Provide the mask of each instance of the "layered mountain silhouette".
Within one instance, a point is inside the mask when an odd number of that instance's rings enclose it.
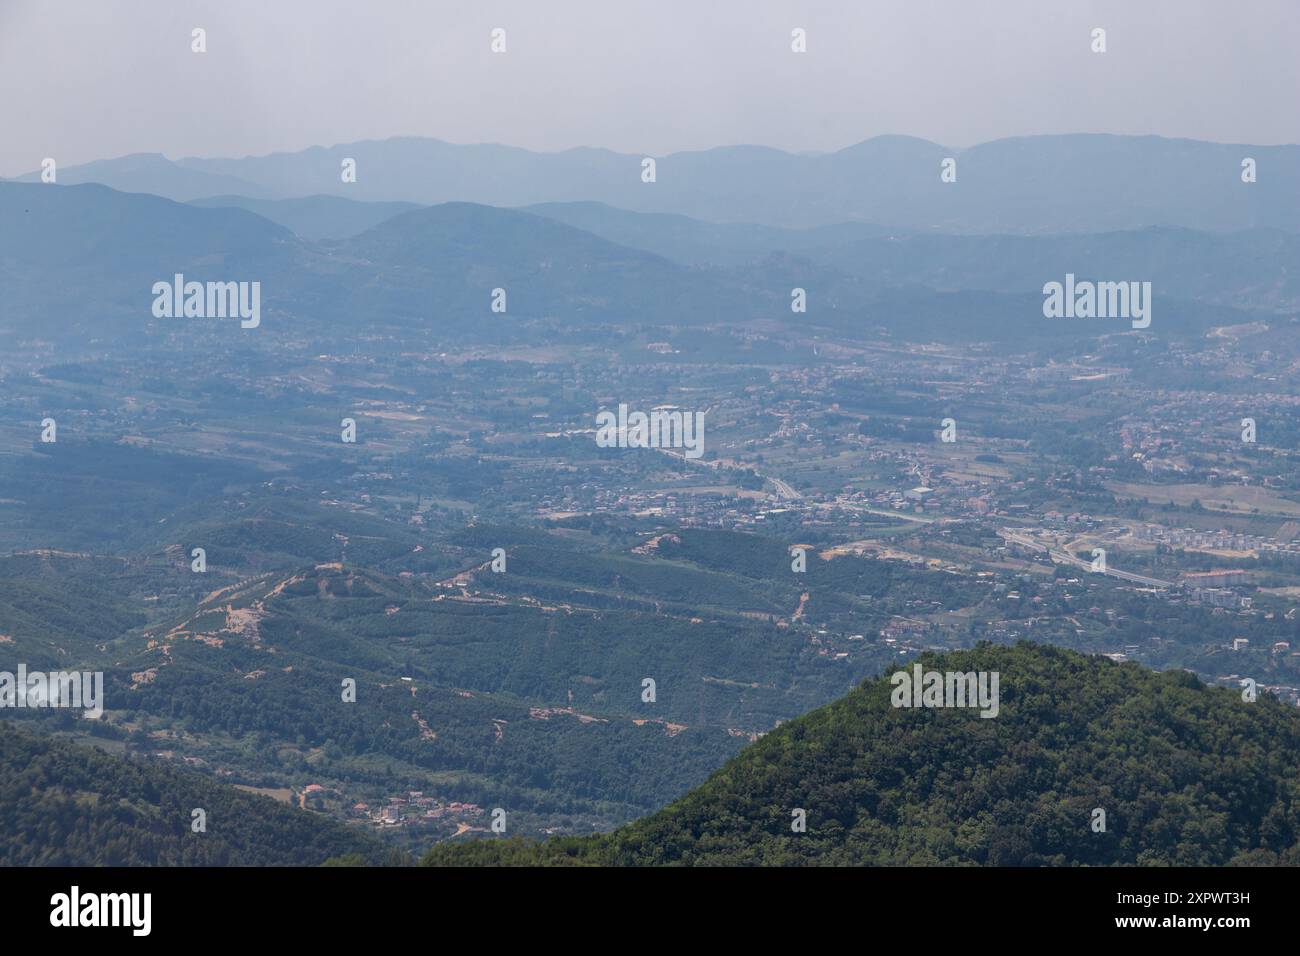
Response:
[[[0,236],[0,276],[6,289],[6,333],[39,328],[44,335],[141,336],[185,329],[185,322],[152,317],[152,284],[181,274],[187,282],[254,281],[261,283],[263,313],[275,316],[280,331],[348,332],[363,320],[368,331],[417,326],[475,331],[489,314],[493,288],[508,289],[508,314],[522,321],[551,317],[577,323],[650,321],[671,317],[684,324],[697,324],[761,309],[758,297],[726,277],[714,276],[532,214],[457,202],[403,213],[347,241],[312,243],[253,213],[237,208],[204,208],[145,195],[121,193],[99,185],[65,186],[0,183],[0,217],[16,226]]]
[[[1110,232],[1035,236],[991,235],[895,234],[867,223],[847,223],[803,229],[786,229],[750,224],[713,223],[678,215],[636,213],[595,203],[555,203],[527,207],[527,211],[570,224],[617,243],[643,249],[684,264],[735,267],[760,264],[774,255],[788,256],[878,287],[918,286],[943,291],[1040,292],[1045,277],[1062,276],[1068,272],[1100,276],[1150,278],[1162,294],[1225,304],[1294,310],[1300,303],[1300,275],[1278,264],[1300,263],[1300,234],[1270,228],[1224,233],[1157,227]]]
[[[334,196],[315,196],[276,200],[255,199],[247,196],[227,195],[192,200],[194,205],[209,208],[229,207],[246,209],[287,228],[301,238],[309,240],[342,239],[361,233],[396,215],[417,208],[417,204],[400,202],[366,202]]]
[[[655,182],[642,182],[642,156],[585,147],[549,154],[493,144],[457,145],[433,139],[404,137],[234,159],[168,159],[156,154],[140,154],[59,169],[59,183],[97,182],[125,191],[144,191],[182,201],[232,195],[269,200],[329,195],[361,200],[431,204],[454,201],[513,206],[552,202],[595,201],[634,211],[684,214],[711,221],[806,227],[860,220],[910,232],[1037,234],[1110,231],[1159,226],[1218,231],[1268,227],[1296,231],[1300,216],[1300,146],[1237,145],[1155,137],[1073,134],[1009,138],[958,150],[912,137],[879,136],[830,154],[798,155],[760,146],[733,146],[657,157]],[[956,182],[940,182],[940,163],[948,158],[956,159]],[[1245,158],[1256,160],[1257,182],[1242,183],[1240,165]],[[342,160],[356,160],[356,182],[342,182]],[[19,178],[36,182],[38,173]]]
[[[186,204],[100,186],[0,183],[0,215],[11,227],[0,233],[0,279],[4,285],[6,319],[0,335],[33,334],[91,344],[203,331],[227,336],[244,331],[236,324],[153,317],[151,288],[158,281],[260,282],[264,334],[348,336],[361,326],[378,335],[423,330],[479,341],[506,341],[526,334],[531,322],[578,329],[594,325],[700,326],[757,323],[858,332],[880,329],[912,340],[1088,337],[1124,330],[1125,324],[1047,322],[1042,315],[1042,284],[1065,276],[1151,282],[1159,310],[1155,328],[1166,334],[1200,334],[1210,327],[1251,321],[1288,322],[1299,301],[1293,269],[1300,243],[1293,233],[1273,229],[1221,234],[1161,227],[1098,235],[1009,236],[886,235],[868,224],[849,223],[806,230],[713,224],[677,215],[636,213],[593,204],[536,207],[536,212],[457,202],[402,210],[318,196],[284,203],[240,201],[296,223],[298,231],[340,234],[378,219],[372,227],[340,239],[311,240],[244,207]],[[808,313],[791,314],[789,293],[796,287],[808,290]],[[494,288],[507,294],[507,313],[490,312]]]
[[[534,842],[486,839],[439,845],[426,856],[425,865],[521,864],[526,865],[1186,865],[1295,864],[1300,861],[1300,786],[1293,771],[1300,756],[1300,728],[1291,709],[1266,695],[1247,703],[1239,690],[1207,686],[1187,671],[1158,672],[1052,647],[1024,642],[918,658],[924,671],[999,673],[1000,705],[996,718],[987,719],[975,708],[912,708],[893,706],[889,675],[866,682],[843,699],[784,724],[740,753],[699,787],[659,812],[603,836]],[[792,827],[801,810],[807,831]]]

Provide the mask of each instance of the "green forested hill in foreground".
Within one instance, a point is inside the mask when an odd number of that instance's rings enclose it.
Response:
[[[981,645],[973,650],[919,658],[927,670],[1000,672],[1000,713],[983,719],[977,709],[911,709],[891,707],[889,675],[867,682],[842,699],[790,722],[745,749],[702,785],[661,811],[604,836],[535,842],[484,839],[439,845],[426,856],[424,865],[559,864],[638,865],[1300,865],[1300,714],[1267,696],[1246,703],[1239,692],[1206,686],[1187,671],[1162,672],[1023,642],[1015,647]],[[791,833],[792,810],[806,810],[807,832]],[[1106,810],[1106,832],[1092,831],[1093,809]]]
[[[171,865],[208,866],[318,865],[331,858],[346,857],[376,863],[390,861],[390,851],[371,836],[328,818],[277,803],[268,797],[246,793],[195,773],[163,765],[132,761],[85,746],[30,733],[8,722],[0,722],[0,865],[103,866]],[[192,809],[206,810],[206,833],[191,832]]]

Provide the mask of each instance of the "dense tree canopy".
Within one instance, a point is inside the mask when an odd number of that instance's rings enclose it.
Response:
[[[6,721],[0,729],[0,865],[101,866],[164,865],[318,865],[333,857],[355,856],[375,864],[390,859],[390,851],[370,835],[326,817],[279,804],[268,797],[244,792],[196,773],[153,762],[130,760],[47,736],[37,736]],[[204,810],[206,830],[197,833],[192,830],[193,810]]]
[[[1237,691],[1208,687],[1187,671],[1158,672],[1042,645],[1022,643],[1012,648],[983,644],[969,651],[920,658],[925,669],[999,672],[1000,713],[986,720],[974,709],[893,707],[888,675],[866,683],[839,701],[789,722],[743,751],[699,787],[661,811],[605,836],[544,842],[478,840],[434,847],[425,865],[556,864],[656,865],[1207,865],[1300,863],[1300,784],[1294,772],[1300,760],[1300,720],[1294,710],[1265,695],[1249,703]],[[792,832],[792,813],[806,811],[807,832]],[[1105,810],[1105,831],[1096,828],[1097,810]]]

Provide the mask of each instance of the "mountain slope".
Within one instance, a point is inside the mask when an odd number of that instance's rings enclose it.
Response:
[[[433,314],[440,323],[461,323],[471,329],[487,326],[509,327],[513,318],[556,317],[572,324],[593,321],[661,321],[688,325],[720,321],[762,309],[761,297],[717,275],[688,268],[642,250],[622,246],[570,226],[524,212],[455,201],[401,214],[337,247],[340,255],[383,282],[366,283],[353,293],[354,306],[371,314],[418,319]],[[507,291],[506,314],[490,311],[493,288]]]
[[[482,343],[555,342],[555,329],[581,336],[589,326],[685,326],[793,323],[860,335],[881,328],[911,340],[1086,338],[1124,330],[1126,323],[1045,321],[1042,312],[1042,283],[1066,276],[1152,281],[1157,304],[1152,332],[1193,336],[1213,326],[1246,323],[1296,303],[1296,290],[1286,266],[1297,250],[1293,235],[1277,230],[1228,235],[1158,229],[1094,237],[936,236],[853,238],[873,229],[849,224],[816,230],[830,244],[799,255],[777,254],[734,268],[684,263],[527,211],[451,202],[401,213],[349,239],[310,242],[244,208],[208,208],[94,186],[0,183],[0,218],[17,225],[0,236],[0,285],[6,293],[0,336],[33,336],[96,345],[175,340],[210,345],[338,339],[354,343],[360,326],[373,338],[432,335]],[[152,286],[179,273],[188,281],[258,282],[261,323],[254,334],[230,319],[154,318]],[[598,208],[585,214],[613,224],[611,234],[620,239],[629,231],[658,236],[647,248],[662,248],[693,229],[683,217],[645,217],[650,223],[631,222],[638,214]],[[791,314],[789,296],[795,287],[809,290],[808,316]],[[734,239],[735,228],[698,223],[696,247],[714,232]],[[506,312],[492,310],[495,289],[506,292]],[[793,233],[766,229],[769,238]]]
[[[151,195],[121,192],[96,184],[65,186],[0,182],[0,286],[5,292],[5,308],[0,333],[99,339],[118,334],[144,339],[186,326],[184,320],[152,318],[153,283],[172,281],[177,272],[195,281],[263,281],[272,293],[280,289],[267,279],[290,272],[305,252],[300,241],[284,228],[243,209],[202,209]],[[238,321],[220,324],[240,332]],[[189,322],[189,329],[216,324]]]
[[[876,286],[1040,294],[1043,283],[1072,273],[1081,279],[1148,280],[1161,299],[1194,299],[1238,307],[1294,309],[1300,302],[1300,273],[1287,265],[1300,262],[1300,235],[1268,228],[1229,233],[1158,227],[1112,232],[1030,236],[1006,235],[891,234],[882,227],[850,222],[807,229],[785,229],[749,224],[720,224],[678,215],[630,212],[596,203],[562,203],[531,206],[525,211],[560,221],[622,245],[645,250],[685,265],[768,268],[767,258],[778,254]]]
[[[315,196],[275,200],[257,199],[235,195],[227,195],[191,200],[192,205],[208,208],[232,207],[245,209],[287,228],[302,239],[310,240],[347,238],[365,231],[392,217],[415,208],[415,204],[400,202],[363,202],[336,196]]]
[[[602,837],[539,844],[481,841],[434,848],[425,864],[550,863],[739,865],[744,864],[901,865],[1204,865],[1300,863],[1300,788],[1293,771],[1300,758],[1300,717],[1267,696],[1247,704],[1236,691],[1206,687],[1186,671],[1159,672],[1023,642],[1015,647],[981,645],[973,650],[919,659],[928,670],[1000,672],[999,716],[983,720],[975,709],[896,709],[887,675],[867,683],[844,698],[781,727],[739,754],[699,788],[658,813]],[[794,809],[807,812],[807,833],[790,832]],[[1106,812],[1106,832],[1094,832],[1092,822],[1098,807]]]
[[[56,183],[63,185],[102,184],[123,192],[136,193],[149,193],[182,202],[210,195],[235,194],[265,198],[263,187],[240,177],[206,173],[170,160],[160,153],[138,153],[112,159],[100,160],[80,165],[60,167],[56,171]],[[42,182],[40,173],[34,172],[16,178],[15,182],[32,183]]]
[[[622,245],[645,250],[683,264],[725,266],[745,265],[777,251],[806,255],[865,239],[889,237],[891,230],[863,222],[845,222],[805,229],[780,228],[750,223],[715,223],[679,214],[634,212],[595,202],[572,202],[568,203],[545,203],[524,207],[523,211],[568,224]]]
[[[33,734],[6,721],[0,727],[0,865],[107,866],[151,865],[184,866],[318,865],[330,858],[355,855],[378,863],[388,852],[370,835],[327,818],[276,803],[270,798],[243,792],[194,773],[159,764],[131,761],[92,748]],[[192,833],[192,811],[198,807],[206,812],[206,832]]]
[[[431,326],[481,335],[515,335],[516,320],[555,317],[570,323],[657,320],[693,324],[751,315],[763,306],[760,297],[726,280],[528,213],[457,202],[402,213],[351,239],[311,243],[243,208],[207,208],[95,186],[0,183],[0,219],[17,227],[0,231],[0,283],[7,299],[0,334],[30,334],[36,328],[49,337],[80,331],[86,336],[128,335],[143,339],[205,332],[248,340],[238,322],[152,317],[153,284],[183,273],[187,281],[259,281],[263,335],[291,329],[352,336],[362,320],[370,332],[393,327]],[[491,312],[492,289],[507,289],[507,315]]]

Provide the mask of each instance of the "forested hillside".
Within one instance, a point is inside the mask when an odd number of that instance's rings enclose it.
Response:
[[[400,859],[367,833],[325,817],[279,804],[270,798],[241,791],[195,773],[160,764],[124,759],[93,748],[31,733],[8,722],[0,723],[0,865],[103,866],[229,866],[316,865],[344,856],[376,863]],[[195,808],[205,812],[205,831],[192,832]]]
[[[663,810],[603,837],[540,842],[478,840],[438,846],[423,860],[426,865],[532,864],[681,865],[1223,865],[1300,863],[1300,780],[1300,716],[1267,695],[1249,703],[1233,690],[1208,687],[1187,671],[1158,672],[1024,641],[1013,647],[982,644],[973,650],[919,659],[927,670],[1000,673],[999,715],[984,720],[976,709],[893,707],[888,674],[864,684],[839,701],[789,722],[740,753],[702,785]],[[792,832],[792,813],[806,811],[807,832]],[[1098,810],[1105,810],[1105,830],[1097,829]]]

